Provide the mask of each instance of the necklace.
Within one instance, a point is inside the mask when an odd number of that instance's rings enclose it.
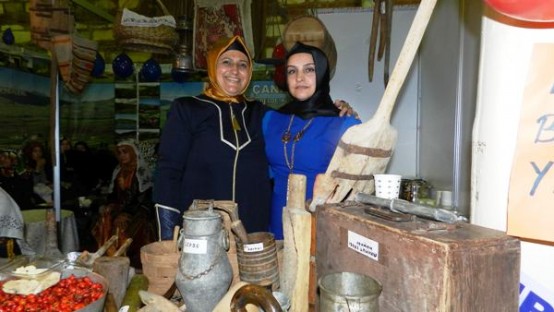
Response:
[[[294,159],[296,143],[302,138],[305,132],[311,124],[313,120],[313,117],[305,124],[303,128],[294,135],[292,145],[290,161],[288,156],[287,145],[289,141],[290,143],[291,137],[291,127],[294,119],[294,115],[291,115],[287,130],[283,134],[281,139],[283,143],[284,151],[284,155],[285,161],[287,166],[291,172],[294,166]]]

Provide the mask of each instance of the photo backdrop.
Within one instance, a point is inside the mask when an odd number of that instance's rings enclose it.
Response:
[[[135,85],[131,83],[90,83],[79,97],[61,89],[60,96],[60,136],[70,138],[72,142],[83,141],[87,142],[91,148],[103,148],[111,146],[121,138],[121,132],[129,135],[151,141],[156,141],[165,122],[167,113],[173,99],[180,96],[200,94],[205,86],[205,82],[194,82],[180,83],[168,81],[154,84]],[[36,137],[48,139],[49,129],[50,81],[48,77],[10,68],[0,68],[0,122],[3,126],[0,138],[0,149],[18,149],[29,138]],[[260,100],[271,107],[278,108],[286,102],[288,96],[277,88],[272,81],[253,81],[247,92],[248,97]],[[137,94],[137,86],[141,92]]]

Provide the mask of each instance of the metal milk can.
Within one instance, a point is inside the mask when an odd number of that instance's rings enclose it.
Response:
[[[212,205],[206,210],[188,210],[183,215],[183,226],[180,239],[181,253],[178,270],[175,281],[186,305],[188,312],[201,312],[212,311],[227,291],[231,283],[233,272],[226,253],[229,247],[229,241],[228,234],[223,227],[221,215],[213,210]]]

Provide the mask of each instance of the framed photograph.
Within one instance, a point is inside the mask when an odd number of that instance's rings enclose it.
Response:
[[[216,41],[223,37],[231,37],[235,35],[242,35],[253,57],[254,52],[251,17],[251,0],[195,0],[194,15],[193,64],[196,70],[207,70],[206,57],[206,53]]]

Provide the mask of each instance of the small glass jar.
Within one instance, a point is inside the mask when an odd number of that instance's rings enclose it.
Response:
[[[402,179],[401,184],[401,191],[400,198],[411,202],[415,202],[419,199],[424,198],[429,198],[431,191],[431,185],[423,179]]]

